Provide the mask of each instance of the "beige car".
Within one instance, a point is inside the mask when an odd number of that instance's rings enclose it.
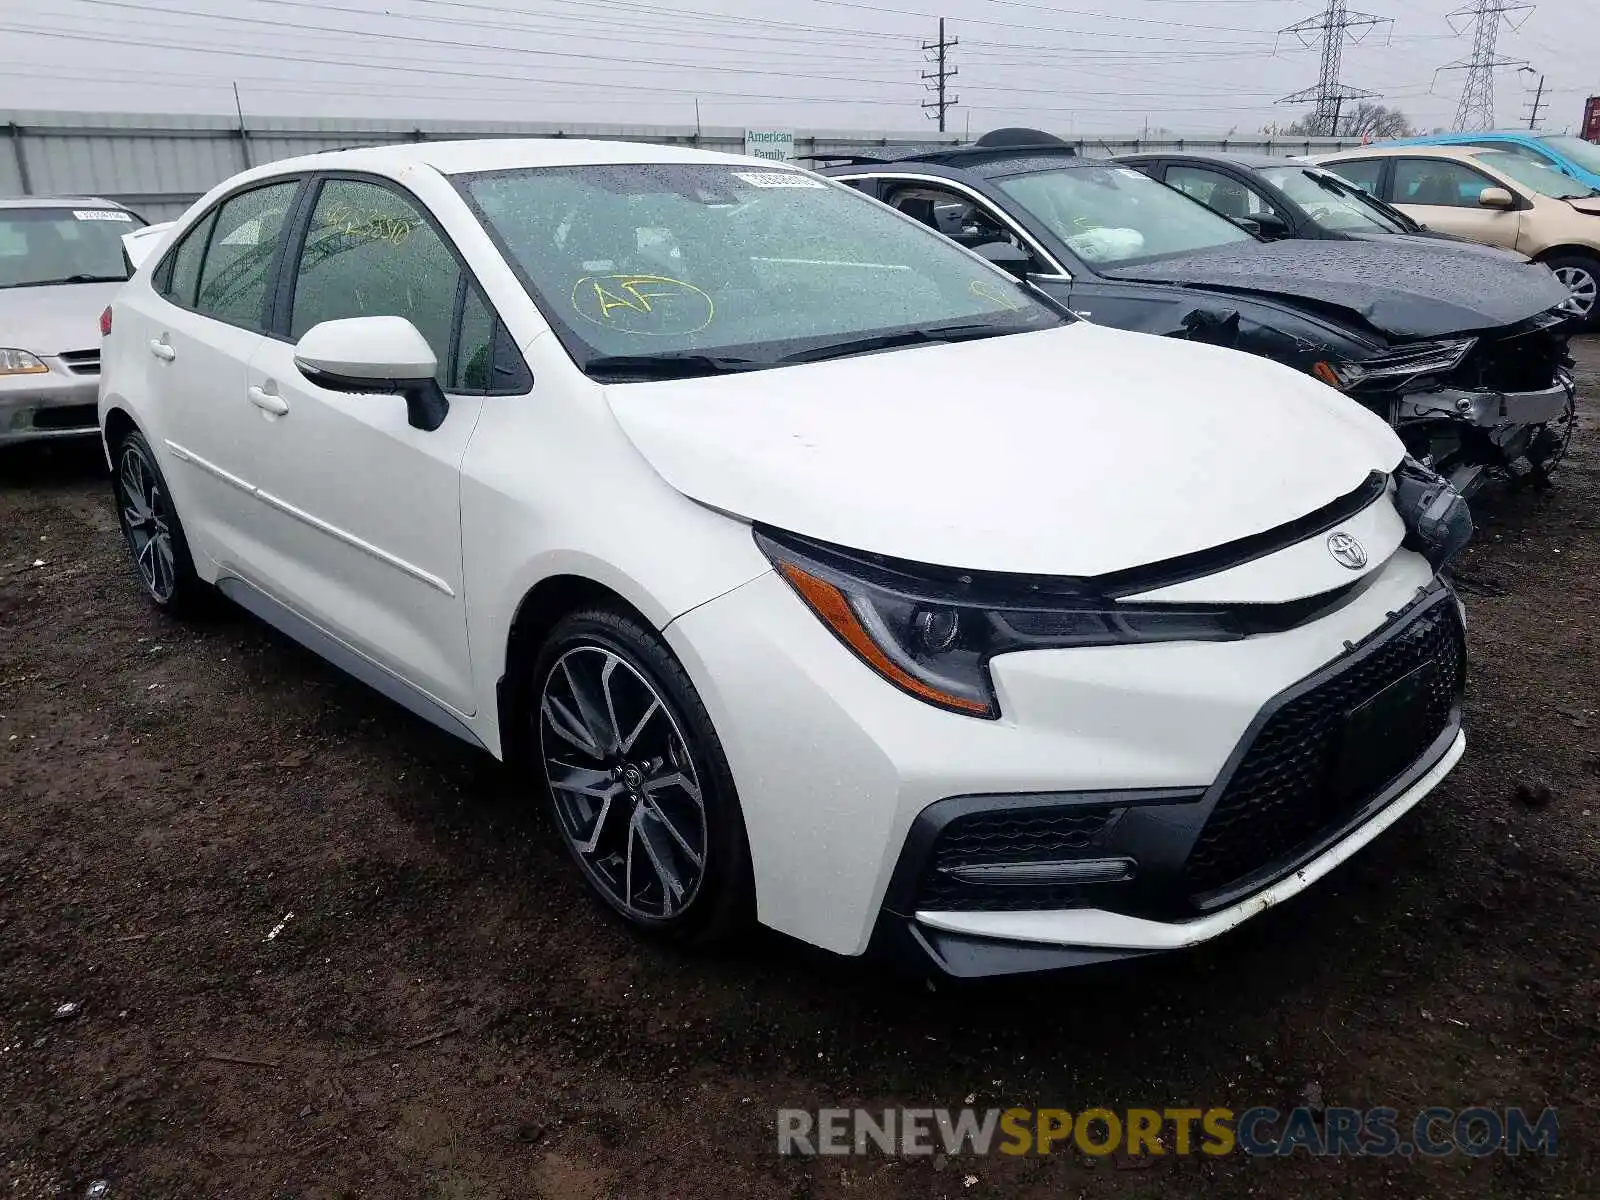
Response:
[[[1572,291],[1571,311],[1589,328],[1600,327],[1600,192],[1551,167],[1505,150],[1470,147],[1370,147],[1315,157],[1316,162],[1397,207],[1432,230],[1514,250],[1549,265]]]

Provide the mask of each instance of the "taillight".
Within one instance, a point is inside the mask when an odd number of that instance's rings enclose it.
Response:
[[[100,316],[100,330],[102,337],[109,336],[112,330],[113,317],[112,308],[108,305],[103,311]]]

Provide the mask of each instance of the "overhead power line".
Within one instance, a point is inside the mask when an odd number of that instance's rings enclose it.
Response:
[[[1502,67],[1527,65],[1524,60],[1505,58],[1498,54],[1498,36],[1503,23],[1518,28],[1522,22],[1511,22],[1509,14],[1521,12],[1524,22],[1536,6],[1517,0],[1473,0],[1447,16],[1457,35],[1465,33],[1469,21],[1473,39],[1472,55],[1442,67],[1441,71],[1465,70],[1466,79],[1455,116],[1455,130],[1462,131],[1495,128],[1494,72]]]
[[[1321,44],[1321,66],[1317,85],[1280,98],[1279,104],[1314,104],[1311,133],[1315,136],[1337,136],[1340,114],[1346,101],[1373,98],[1377,93],[1353,87],[1342,81],[1342,56],[1346,41],[1361,42],[1378,26],[1392,23],[1392,19],[1348,10],[1347,0],[1328,0],[1327,7],[1321,16],[1308,18],[1284,29],[1280,34],[1296,36],[1307,48]]]

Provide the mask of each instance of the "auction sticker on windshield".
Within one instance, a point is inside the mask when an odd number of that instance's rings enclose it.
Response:
[[[812,188],[821,189],[828,186],[822,182],[794,171],[779,171],[775,172],[734,172],[734,177],[757,188]]]
[[[73,217],[80,221],[101,221],[132,222],[131,214],[118,210],[73,210]]]

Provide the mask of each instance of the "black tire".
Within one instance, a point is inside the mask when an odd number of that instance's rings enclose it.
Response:
[[[1577,253],[1562,253],[1541,260],[1567,284],[1581,289],[1587,308],[1574,314],[1570,328],[1579,332],[1600,331],[1600,258]]]
[[[161,610],[182,617],[201,609],[209,591],[195,571],[190,549],[163,474],[145,437],[132,429],[115,444],[112,454],[112,483],[119,523],[132,558],[135,574],[147,599]]]
[[[699,947],[725,942],[754,924],[751,854],[731,772],[709,715],[686,672],[655,632],[622,611],[597,606],[572,613],[558,621],[541,647],[527,682],[524,733],[529,742],[522,757],[543,789],[557,834],[593,892],[633,929],[656,938]]]

